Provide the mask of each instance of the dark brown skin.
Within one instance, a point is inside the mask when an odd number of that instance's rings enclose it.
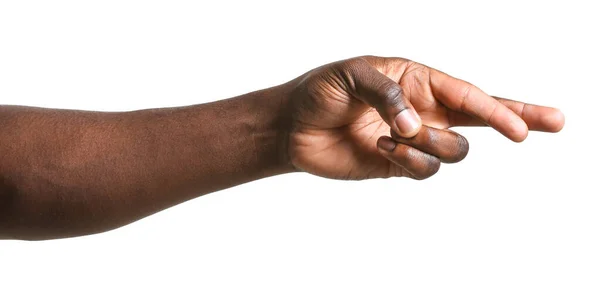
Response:
[[[454,126],[489,125],[514,141],[523,141],[529,130],[558,132],[564,124],[564,116],[556,109],[490,97],[474,86],[417,63],[399,58],[360,57],[327,65],[313,70],[285,84],[230,99],[194,106],[113,113],[0,106],[0,238],[34,240],[60,238],[98,233],[119,227],[192,198],[261,178],[290,172],[303,171],[329,178],[356,180],[370,178],[407,177],[423,179],[437,173],[441,162],[451,163],[461,161],[468,152],[468,140],[447,128]],[[405,115],[416,114],[412,119]]]

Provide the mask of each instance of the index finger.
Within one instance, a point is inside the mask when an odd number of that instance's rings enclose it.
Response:
[[[465,81],[455,78],[437,70],[431,68],[430,75],[430,83],[433,96],[447,107],[456,111],[465,113],[478,119],[495,129],[513,141],[520,142],[526,138],[528,133],[528,128],[524,120],[507,107],[485,93],[480,89],[473,85]]]

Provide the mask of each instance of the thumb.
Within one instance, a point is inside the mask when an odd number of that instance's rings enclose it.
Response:
[[[375,108],[385,122],[399,135],[405,138],[409,138],[415,136],[418,132],[421,126],[421,120],[410,101],[404,98],[402,89],[399,84],[377,70],[370,63],[363,59],[358,58],[347,62],[348,69],[344,71],[348,76],[346,81],[349,82],[349,88],[353,91],[352,95],[369,105]]]

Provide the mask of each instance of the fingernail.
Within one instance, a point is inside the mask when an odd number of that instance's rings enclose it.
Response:
[[[386,151],[391,152],[395,149],[396,145],[396,143],[392,140],[391,139],[386,137],[381,137],[378,142],[378,146],[382,149]]]
[[[412,108],[407,108],[398,114],[395,119],[398,128],[402,136],[411,135],[420,127],[420,119],[417,113]]]

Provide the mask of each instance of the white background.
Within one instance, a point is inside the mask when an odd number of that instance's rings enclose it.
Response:
[[[422,182],[395,179],[354,182],[333,181],[299,173],[265,179],[195,199],[112,232],[80,238],[39,242],[0,241],[0,288],[2,295],[354,295],[600,295],[600,196],[598,188],[598,90],[599,80],[598,11],[593,1],[530,1],[439,1],[369,1],[359,4],[299,1],[294,3],[253,1],[0,1],[0,103],[93,110],[126,110],[195,104],[221,99],[282,83],[322,64],[354,56],[368,54],[411,58],[476,84],[491,94],[562,108],[568,122],[560,134],[531,134],[525,142],[517,145],[486,128],[458,128],[470,141],[470,154],[462,163],[444,166],[436,176]]]

